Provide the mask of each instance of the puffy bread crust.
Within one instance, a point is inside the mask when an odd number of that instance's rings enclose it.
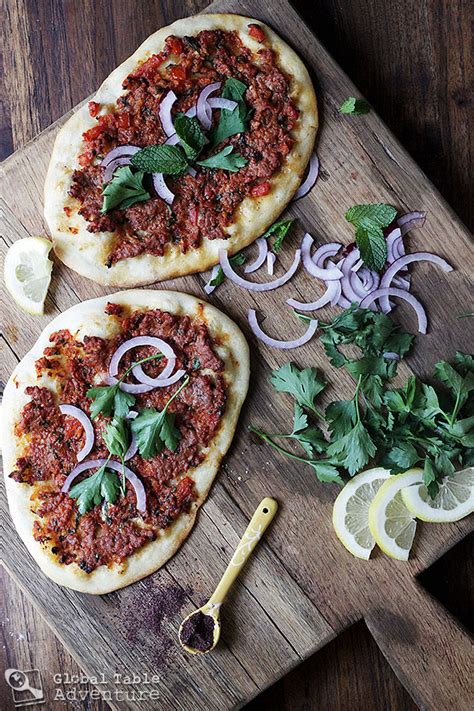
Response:
[[[31,554],[45,574],[58,584],[83,592],[94,594],[105,594],[130,584],[156,571],[178,550],[193,526],[198,509],[206,498],[221,461],[230,446],[237,424],[239,413],[248,389],[249,371],[249,349],[243,334],[233,321],[214,307],[192,296],[172,291],[132,290],[87,301],[74,306],[58,316],[46,327],[33,347],[15,368],[5,388],[0,426],[4,463],[4,473],[10,513],[17,531]],[[124,565],[101,566],[88,575],[77,564],[61,565],[49,549],[33,539],[33,524],[37,516],[30,510],[30,497],[34,487],[24,483],[18,483],[9,477],[24,449],[24,445],[13,429],[28,398],[24,389],[31,385],[45,385],[54,388],[54,381],[46,376],[38,379],[33,365],[48,345],[50,333],[66,328],[81,338],[86,335],[111,336],[117,327],[115,319],[111,319],[103,313],[108,302],[129,306],[133,310],[156,308],[176,314],[196,316],[205,321],[212,337],[219,339],[218,354],[226,364],[224,374],[228,391],[226,408],[219,431],[206,450],[206,458],[199,466],[189,471],[188,475],[194,480],[197,498],[188,514],[183,514],[169,527],[161,532],[156,540],[148,543],[128,558]]]
[[[245,198],[236,210],[233,223],[227,229],[228,239],[204,240],[201,246],[182,254],[178,246],[169,244],[163,257],[145,254],[122,260],[107,269],[105,262],[110,251],[114,232],[93,233],[87,232],[87,222],[78,214],[79,202],[68,195],[73,171],[80,167],[76,159],[81,152],[82,133],[96,124],[85,104],[70,118],[57,135],[45,183],[45,217],[52,235],[55,253],[67,266],[98,283],[109,286],[132,287],[206,270],[218,262],[218,250],[224,246],[232,255],[251,243],[271,225],[289,202],[300,184],[313,148],[318,125],[318,116],[315,93],[308,72],[297,54],[267,26],[257,20],[232,14],[205,14],[182,19],[154,33],[138,48],[134,54],[111,73],[93,98],[97,102],[112,109],[118,97],[123,93],[121,82],[142,62],[163,48],[165,39],[171,34],[179,36],[194,35],[203,30],[236,30],[247,47],[256,52],[263,46],[248,35],[248,24],[254,22],[264,27],[269,45],[275,53],[278,64],[290,79],[290,94],[301,114],[292,133],[295,142],[280,171],[271,179],[272,191],[261,198]],[[72,214],[68,217],[64,211],[66,206]]]

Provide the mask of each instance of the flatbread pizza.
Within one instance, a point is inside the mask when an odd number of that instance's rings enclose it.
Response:
[[[59,584],[87,593],[102,594],[121,588],[159,569],[180,546],[193,526],[197,511],[206,497],[223,457],[230,445],[248,386],[249,362],[248,346],[238,327],[220,311],[194,297],[175,292],[134,290],[79,303],[54,319],[13,372],[4,392],[1,425],[6,486],[12,520],[25,544],[45,574]]]
[[[105,80],[91,102],[75,112],[60,131],[56,139],[45,184],[45,214],[58,258],[77,272],[101,284],[132,287],[205,270],[218,262],[219,249],[226,248],[232,255],[262,235],[289,202],[299,186],[312,153],[318,122],[315,94],[308,72],[296,53],[267,26],[250,18],[229,14],[205,14],[179,20],[153,34]]]

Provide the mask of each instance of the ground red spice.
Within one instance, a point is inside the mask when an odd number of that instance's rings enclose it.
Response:
[[[289,95],[288,79],[277,65],[272,51],[262,44],[257,65],[236,32],[204,31],[193,37],[168,37],[163,52],[150,58],[124,80],[125,93],[118,99],[114,112],[97,117],[97,124],[84,133],[85,146],[79,160],[82,169],[74,172],[70,193],[82,203],[79,212],[86,219],[90,232],[115,231],[115,240],[107,262],[109,266],[123,259],[144,253],[162,255],[168,243],[177,243],[183,252],[199,246],[203,239],[225,238],[225,229],[231,222],[236,208],[246,196],[258,198],[271,192],[270,179],[279,169],[292,147],[291,132],[298,117],[298,111]],[[156,196],[149,185],[153,198],[124,210],[115,209],[105,215],[101,214],[103,169],[99,163],[111,149],[124,144],[143,146],[163,143],[166,139],[158,116],[160,103],[170,89],[178,96],[172,113],[185,111],[195,104],[202,88],[212,82],[223,81],[230,77],[236,78],[248,85],[245,100],[252,113],[247,132],[228,138],[219,145],[219,150],[230,144],[249,161],[247,166],[236,173],[198,168],[195,178],[188,174],[177,179],[166,178],[175,198],[172,207]],[[249,33],[264,44],[265,35],[258,25],[250,25]],[[175,64],[163,66],[163,61],[170,57]],[[217,122],[219,111],[213,111],[213,122]],[[89,109],[94,116],[96,108],[93,104]]]
[[[23,410],[15,432],[20,437],[27,436],[28,443],[25,453],[17,462],[12,479],[30,484],[49,481],[48,487],[41,487],[34,493],[34,507],[41,520],[34,523],[35,539],[50,543],[61,564],[75,562],[88,573],[100,565],[123,561],[189,509],[195,497],[193,480],[185,474],[203,460],[202,450],[218,432],[226,401],[226,387],[222,374],[224,364],[214,351],[215,342],[211,339],[205,323],[183,316],[176,316],[159,310],[139,311],[130,314],[110,303],[105,312],[121,323],[120,335],[111,339],[86,337],[80,342],[66,330],[53,334],[43,356],[35,363],[38,376],[46,373],[57,380],[59,395],[44,387],[29,387],[26,391],[30,399]],[[84,432],[77,420],[61,414],[59,404],[73,404],[89,414],[91,402],[86,393],[89,388],[103,381],[112,355],[121,342],[138,335],[150,335],[162,338],[171,345],[177,357],[176,368],[183,368],[189,373],[189,382],[168,409],[175,414],[175,423],[180,432],[180,442],[175,452],[166,449],[151,459],[145,461],[138,453],[126,464],[142,479],[147,495],[147,509],[143,519],[144,526],[138,526],[135,493],[127,481],[126,495],[113,504],[98,505],[80,517],[75,500],[60,491],[66,477],[76,464],[77,454],[84,444]],[[135,409],[153,407],[161,410],[177,388],[178,384],[136,396]],[[95,443],[89,459],[107,458],[108,453],[102,434],[110,418],[100,415],[94,421]],[[144,346],[128,353],[121,360],[121,373],[136,360],[152,354],[154,350]],[[166,364],[166,359],[145,364],[144,368],[150,376],[156,377]]]

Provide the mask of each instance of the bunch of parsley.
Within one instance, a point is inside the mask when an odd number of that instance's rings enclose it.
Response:
[[[177,144],[160,144],[146,146],[133,155],[130,162],[134,171],[128,166],[118,168],[112,179],[103,189],[103,197],[102,214],[115,208],[124,209],[136,203],[150,199],[151,195],[143,186],[145,174],[160,173],[174,177],[178,177],[188,171],[190,166],[196,165],[209,169],[220,169],[235,173],[247,165],[248,161],[231,144],[201,160],[197,160],[205,148],[212,151],[223,141],[246,130],[251,112],[243,98],[248,86],[234,78],[228,78],[224,84],[221,96],[236,102],[236,106],[233,110],[221,109],[218,124],[206,135],[196,117],[189,117],[179,112],[174,118],[174,127],[179,140]]]
[[[441,480],[456,470],[474,463],[474,402],[469,396],[474,387],[474,360],[471,356],[457,352],[452,366],[443,360],[435,366],[435,378],[442,383],[436,387],[422,382],[412,375],[402,388],[391,389],[389,385],[397,370],[397,360],[403,358],[412,345],[413,337],[399,329],[389,317],[353,305],[330,323],[320,323],[323,330],[321,339],[332,364],[337,368],[345,367],[356,382],[351,399],[330,402],[323,413],[315,401],[327,385],[315,368],[300,369],[291,362],[272,372],[271,382],[277,391],[291,394],[295,400],[292,432],[285,434],[268,434],[254,427],[249,429],[281,453],[310,465],[320,480],[342,483],[345,475],[353,476],[371,462],[377,462],[395,474],[415,466],[423,467],[425,485],[433,498],[436,494]],[[298,442],[307,456],[301,456],[282,447],[277,441],[282,438]],[[347,349],[357,350],[356,357],[347,355]]]

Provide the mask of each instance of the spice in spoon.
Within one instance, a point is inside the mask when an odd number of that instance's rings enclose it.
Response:
[[[214,638],[214,632],[215,620],[209,615],[207,615],[200,611],[198,611],[185,620],[180,631],[180,639],[181,643],[193,649],[203,652],[207,651],[213,646]]]

